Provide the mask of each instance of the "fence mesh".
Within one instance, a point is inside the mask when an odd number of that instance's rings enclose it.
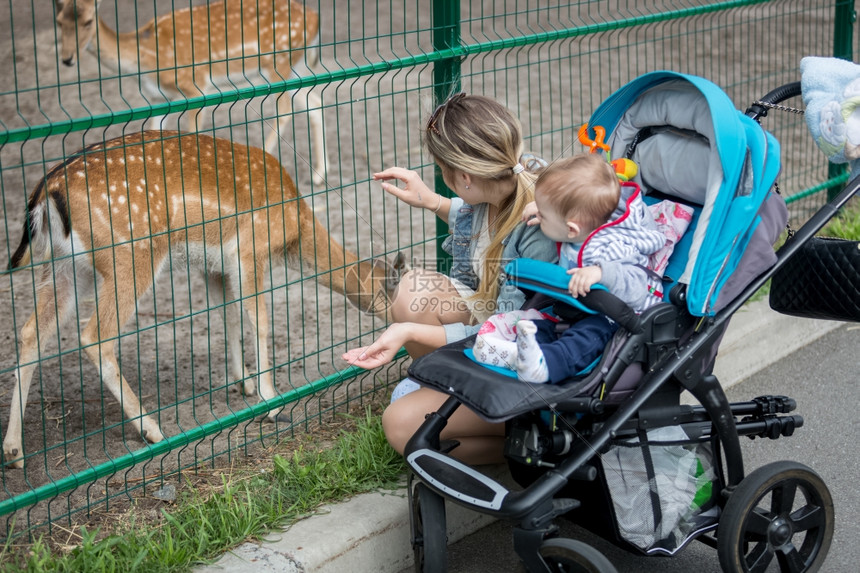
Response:
[[[676,0],[409,2],[310,0],[300,3],[228,0],[227,5],[196,0],[115,1],[65,0],[57,3],[11,0],[0,7],[0,155],[0,250],[11,260],[20,241],[31,194],[47,176],[43,197],[52,197],[51,183],[77,192],[68,214],[103,232],[0,277],[0,320],[7,328],[0,355],[0,429],[7,438],[11,411],[23,402],[13,394],[17,364],[34,367],[19,452],[3,454],[25,468],[0,468],[0,515],[6,515],[7,534],[74,520],[77,513],[157,488],[178,471],[214,464],[313,428],[349,406],[376,399],[405,374],[403,361],[373,373],[356,372],[339,359],[343,350],[370,342],[386,324],[383,318],[358,311],[338,289],[354,293],[352,259],[334,262],[338,244],[354,253],[359,275],[375,258],[391,260],[400,252],[415,266],[436,267],[440,228],[430,213],[399,204],[372,181],[372,174],[392,164],[416,169],[429,184],[435,171],[421,146],[422,123],[439,98],[459,88],[499,99],[521,118],[529,150],[549,160],[580,152],[575,132],[603,99],[645,71],[668,69],[703,76],[723,87],[740,110],[775,87],[797,80],[803,55],[852,55],[853,1],[785,0],[734,1]],[[143,415],[123,415],[130,398],[114,399],[90,355],[107,356],[87,335],[86,325],[104,289],[67,270],[72,260],[110,259],[118,295],[135,293],[129,318],[112,337],[120,372],[167,439],[148,445],[137,430]],[[798,114],[772,113],[766,123],[783,144],[782,190],[791,201],[794,224],[821,204],[831,173]],[[237,304],[254,307],[266,317],[267,361],[279,395],[264,405],[238,391],[237,379],[255,380],[230,365],[238,347],[249,372],[256,371],[258,343],[250,313],[240,318],[241,337],[230,329]],[[230,230],[251,219],[262,227],[239,242],[272,259],[251,286],[231,291],[196,271],[201,264],[223,278],[232,259],[225,252]],[[196,112],[201,139],[190,137],[188,148],[173,147],[176,136],[153,136],[161,156],[146,164],[150,174],[140,177],[134,166],[89,168],[96,158],[127,161],[143,154],[130,142],[145,127],[193,131]],[[147,178],[164,183],[163,195],[186,224],[158,232],[152,203],[132,200],[138,184],[148,193]],[[40,287],[44,297],[42,342],[31,360],[22,357],[20,342]],[[159,265],[127,264],[138,243],[149,248],[162,238],[171,254]],[[246,179],[277,191],[276,198],[242,206],[233,203]],[[321,235],[299,225],[300,246],[285,255],[277,247],[293,229],[279,221],[315,220]],[[135,217],[139,210],[153,216],[144,233],[110,223]],[[107,152],[100,150],[75,164],[78,150],[124,136]],[[265,164],[247,147],[268,149],[284,168]],[[208,251],[192,245],[194,232],[216,237]],[[162,271],[152,290],[137,274]],[[46,316],[67,301],[68,321]],[[275,421],[264,419],[268,411],[284,407]],[[226,147],[210,146],[209,136],[224,139]],[[306,62],[292,61],[307,43]],[[273,20],[267,16],[273,5],[284,12]],[[213,216],[191,221],[208,206]],[[56,285],[56,276],[71,277],[70,284]],[[187,28],[203,29],[187,41]],[[206,180],[206,193],[192,181]]]

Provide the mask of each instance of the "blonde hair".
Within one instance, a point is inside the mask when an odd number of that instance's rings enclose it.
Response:
[[[491,230],[491,239],[485,255],[484,269],[474,299],[494,302],[498,295],[504,240],[520,222],[523,208],[534,199],[534,186],[537,176],[530,171],[530,164],[519,167],[523,151],[522,131],[520,122],[507,108],[491,98],[473,95],[456,94],[436,109],[430,117],[424,131],[424,143],[430,155],[446,175],[458,170],[491,183],[516,182],[516,189],[500,208]]]
[[[595,229],[607,221],[617,207],[620,197],[620,184],[614,169],[602,156],[593,154],[574,156],[553,162],[538,176],[535,193],[566,220],[572,220],[589,229]]]

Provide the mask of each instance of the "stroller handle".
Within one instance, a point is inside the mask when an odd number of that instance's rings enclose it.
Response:
[[[785,100],[801,95],[801,82],[797,81],[779,87],[769,92],[760,99],[752,104],[745,112],[746,115],[757,121],[762,117],[766,117],[769,108],[775,106]]]

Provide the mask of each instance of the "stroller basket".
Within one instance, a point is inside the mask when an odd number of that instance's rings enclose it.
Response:
[[[674,554],[690,540],[704,532],[715,528],[718,522],[719,508],[715,497],[721,489],[714,462],[713,448],[709,442],[693,441],[678,427],[666,427],[645,432],[634,438],[615,441],[600,458],[602,476],[610,497],[618,537],[647,553]]]

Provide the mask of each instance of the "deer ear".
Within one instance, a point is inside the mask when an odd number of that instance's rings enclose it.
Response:
[[[410,268],[406,257],[402,251],[398,251],[393,260],[392,265],[398,277],[407,271],[411,269]]]

